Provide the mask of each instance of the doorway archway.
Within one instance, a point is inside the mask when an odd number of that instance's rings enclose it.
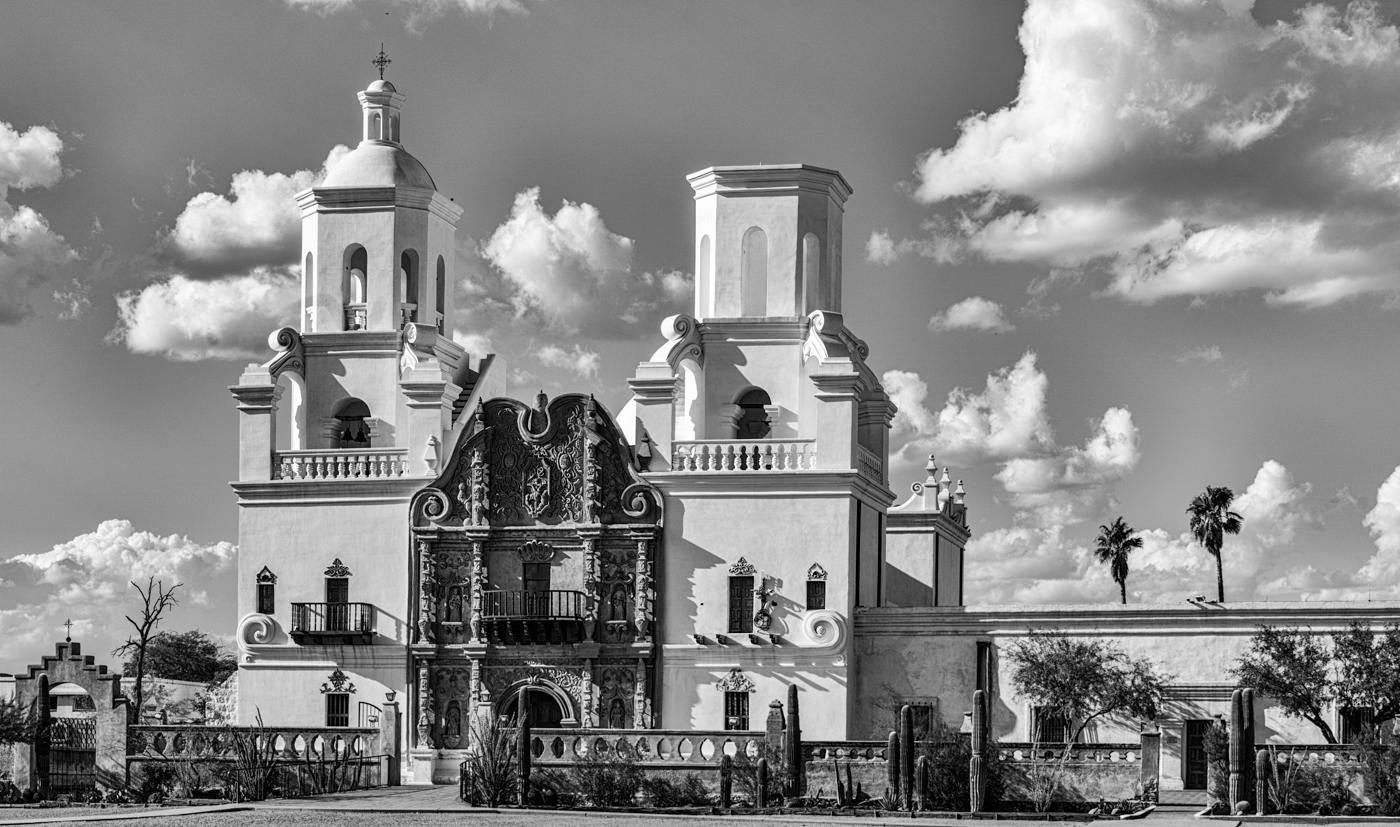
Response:
[[[554,694],[541,685],[524,687],[531,728],[560,728],[569,715]],[[517,688],[504,697],[498,708],[498,714],[506,719],[510,726],[515,726],[519,719],[519,700],[521,693]]]

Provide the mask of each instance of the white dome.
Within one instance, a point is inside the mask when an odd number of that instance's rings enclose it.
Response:
[[[329,173],[320,186],[329,187],[410,187],[435,190],[435,184],[423,164],[403,148],[395,144],[375,141],[363,141],[357,148],[343,157]]]

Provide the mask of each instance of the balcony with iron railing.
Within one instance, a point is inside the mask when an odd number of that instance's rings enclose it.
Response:
[[[579,642],[583,639],[584,593],[576,591],[560,590],[537,591],[494,590],[483,592],[481,612],[485,634],[491,642],[509,644],[566,644]]]
[[[375,613],[373,604],[363,603],[345,603],[319,602],[315,603],[292,603],[292,625],[289,634],[297,644],[344,645],[371,644],[375,633]]]

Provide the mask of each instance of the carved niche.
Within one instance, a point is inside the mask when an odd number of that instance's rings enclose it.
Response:
[[[599,683],[600,689],[598,699],[598,721],[603,728],[628,729],[634,726],[634,712],[635,670],[630,667],[605,665],[601,672]]]

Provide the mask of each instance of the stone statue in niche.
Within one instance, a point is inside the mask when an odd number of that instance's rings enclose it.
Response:
[[[608,727],[614,729],[625,729],[626,719],[625,705],[620,698],[614,698],[611,703],[609,708]]]
[[[461,742],[461,713],[457,701],[451,701],[448,706],[445,717],[444,728],[444,745],[449,748],[457,748]]]
[[[462,622],[462,594],[460,586],[453,586],[449,588],[446,612],[446,622]]]
[[[627,597],[625,588],[619,585],[613,590],[610,600],[610,615],[609,619],[615,621],[627,621],[626,611]]]
[[[524,505],[527,511],[532,517],[538,518],[548,509],[550,497],[550,480],[548,467],[542,462],[536,462],[531,470],[525,472],[525,477],[523,481],[524,497]]]

